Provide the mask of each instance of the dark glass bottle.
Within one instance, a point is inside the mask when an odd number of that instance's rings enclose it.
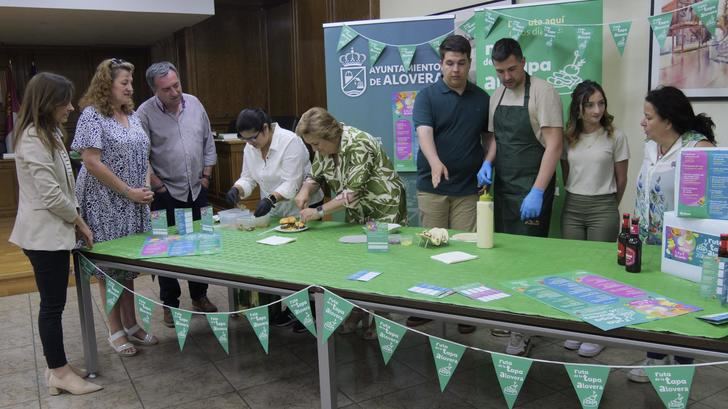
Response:
[[[631,224],[630,235],[627,242],[625,259],[626,269],[627,272],[637,273],[641,271],[642,242],[639,236],[639,218],[632,218]]]
[[[627,241],[629,237],[630,223],[630,213],[624,213],[623,216],[621,231],[618,236],[618,261],[617,259],[619,265],[625,265],[626,247]]]
[[[719,248],[718,257],[721,257],[728,258],[728,234],[721,234],[720,237],[720,244]]]

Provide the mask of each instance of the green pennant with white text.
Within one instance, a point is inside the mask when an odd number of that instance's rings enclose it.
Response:
[[[414,57],[417,46],[415,45],[403,45],[398,47],[401,58],[405,71],[409,71],[409,68]]]
[[[105,306],[106,314],[109,315],[120,297],[124,289],[120,284],[109,276],[107,275],[103,278],[105,279],[106,297],[106,302]]]
[[[520,37],[526,28],[526,24],[524,21],[515,19],[510,21],[510,28],[509,37],[517,41],[518,41]]]
[[[664,46],[665,40],[672,21],[673,13],[669,12],[671,13],[667,13],[648,17],[651,26],[655,37],[661,49]]]
[[[154,307],[154,303],[149,299],[140,295],[136,294],[135,297],[135,305],[139,316],[142,323],[142,326],[147,333],[151,332],[151,323],[153,312]]]
[[[544,28],[544,33],[543,35],[545,39],[545,43],[547,47],[552,47],[556,38],[558,31],[558,27],[551,25],[545,25]]]
[[[208,322],[215,336],[225,351],[225,352],[229,354],[228,321],[229,317],[228,313],[212,313],[206,315]]]
[[[509,355],[495,353],[491,353],[495,371],[505,399],[509,408],[512,409],[515,402],[525,381],[532,362],[530,359]]]
[[[369,39],[371,40],[368,41],[370,60],[371,66],[375,65],[378,59],[386,47],[386,44],[384,43]]]
[[[170,307],[171,313],[174,321],[176,333],[180,350],[184,350],[183,349],[189,330],[192,313],[190,311],[186,311],[175,308]]]
[[[457,28],[465,33],[466,33],[469,38],[474,38],[474,34],[476,27],[476,15],[473,15],[466,21]]]
[[[323,317],[323,337],[322,341],[326,342],[328,339],[350,313],[354,305],[350,302],[330,292],[325,290],[323,297],[324,308]]]
[[[465,346],[436,337],[430,336],[429,339],[441,389],[443,391],[453,375],[458,364],[464,353]]]
[[[358,33],[346,25],[342,25],[342,28],[337,47],[337,52],[350,43],[354,39],[358,36]]]
[[[495,25],[499,17],[499,15],[489,9],[485,9],[483,13],[484,28],[483,32],[486,39],[490,33],[492,29]],[[476,12],[477,16],[480,12]]]
[[[692,8],[699,18],[701,22],[711,34],[712,36],[716,36],[716,32],[718,9],[718,0],[703,0],[699,2],[691,5]]]
[[[439,48],[444,39],[448,37],[451,33],[450,33],[443,35],[436,38],[428,42],[428,43],[437,55],[440,57],[440,53]]]
[[[667,408],[672,409],[683,409],[687,407],[693,377],[695,371],[695,367],[691,365],[674,365],[676,366],[652,367],[648,367],[644,368],[653,386]]]
[[[269,313],[268,306],[264,305],[256,308],[250,309],[244,312],[245,315],[249,321],[266,354],[268,354],[269,342]]]
[[[614,41],[617,48],[620,54],[623,55],[624,50],[631,27],[631,21],[626,21],[628,22],[613,23],[609,25],[610,30]]]
[[[603,367],[584,365],[576,365],[564,364],[565,368],[574,387],[582,407],[585,409],[597,408],[601,400],[605,385],[610,371],[608,367]]]
[[[376,331],[385,366],[387,364],[397,348],[399,344],[407,332],[406,328],[394,322],[375,315],[374,320],[376,327]]]
[[[85,256],[79,255],[79,263],[81,274],[82,279],[87,280],[94,275],[95,267]]]
[[[310,306],[308,290],[304,289],[285,298],[284,302],[302,324],[316,337],[316,330]]]

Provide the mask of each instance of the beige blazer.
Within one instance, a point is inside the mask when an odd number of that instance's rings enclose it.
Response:
[[[36,133],[32,125],[23,132],[15,151],[15,159],[19,188],[19,198],[18,211],[9,241],[24,249],[53,251],[58,250],[72,250],[76,242],[74,221],[78,215],[78,204],[74,193],[75,184],[69,157],[65,149],[56,150],[53,158]],[[60,129],[55,136],[61,141]]]

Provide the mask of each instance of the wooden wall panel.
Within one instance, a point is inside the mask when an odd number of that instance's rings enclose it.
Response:
[[[295,85],[293,50],[293,5],[288,2],[266,10],[268,65],[268,74],[269,104],[267,108],[270,116],[296,116],[296,103],[298,91]]]
[[[298,117],[308,109],[315,106],[326,107],[325,67],[324,56],[323,31],[322,24],[329,21],[330,11],[328,0],[294,0],[294,39],[295,82],[298,91],[296,113]]]
[[[379,0],[332,0],[333,18],[332,22],[379,19]]]

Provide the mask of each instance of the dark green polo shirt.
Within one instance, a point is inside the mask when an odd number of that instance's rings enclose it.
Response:
[[[477,193],[477,173],[484,161],[484,152],[481,142],[481,132],[487,132],[488,126],[489,94],[474,84],[468,82],[465,90],[462,95],[450,89],[440,76],[437,82],[418,92],[414,106],[413,118],[415,127],[428,126],[433,128],[435,145],[439,158],[448,169],[449,180],[442,179],[437,188],[433,188],[431,180],[431,171],[428,161],[420,149],[417,159],[417,189],[426,192],[451,196],[463,196]]]

